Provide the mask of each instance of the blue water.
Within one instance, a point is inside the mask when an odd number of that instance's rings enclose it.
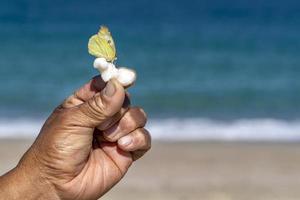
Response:
[[[133,1],[97,1],[17,0],[0,1],[0,118],[17,117],[38,117],[46,115],[69,94],[97,73],[92,66],[93,58],[87,54],[87,42],[89,37],[98,30],[99,25],[106,24],[111,30],[116,42],[118,54],[117,64],[134,68],[137,72],[138,78],[136,85],[131,90],[134,104],[143,106],[151,118],[161,117],[166,118],[178,118],[183,117],[219,119],[262,118],[276,118],[295,121],[300,115],[300,1],[286,0],[263,1],[249,0],[194,1],[190,0],[180,1],[169,0]]]

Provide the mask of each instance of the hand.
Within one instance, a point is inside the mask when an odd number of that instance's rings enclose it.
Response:
[[[150,149],[151,141],[149,133],[143,128],[146,122],[146,116],[143,110],[139,108],[130,108],[128,96],[121,85],[115,80],[109,81],[106,86],[99,76],[98,76],[85,85],[68,98],[52,114],[45,123],[39,135],[34,143],[28,151],[23,157],[17,167],[9,173],[0,179],[0,188],[5,185],[10,185],[9,189],[11,197],[26,199],[97,199],[117,183],[125,174],[133,161],[141,157],[144,153]],[[18,186],[14,186],[13,181],[18,182]]]

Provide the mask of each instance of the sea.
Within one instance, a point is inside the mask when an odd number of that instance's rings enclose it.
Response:
[[[95,33],[102,24],[108,26],[112,32],[117,48],[117,65],[136,69],[138,77],[135,86],[129,89],[132,99],[132,104],[143,107],[148,114],[149,120],[147,127],[150,131],[154,139],[171,141],[196,140],[300,141],[300,0],[221,0],[217,1],[205,0],[134,0],[130,1],[114,0],[12,0],[0,2],[0,138],[36,137],[43,123],[52,110],[76,89],[98,73],[92,66],[94,58],[87,53],[87,44],[89,37]]]

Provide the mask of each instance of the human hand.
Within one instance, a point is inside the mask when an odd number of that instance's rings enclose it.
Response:
[[[12,199],[20,197],[27,199],[97,199],[117,183],[125,174],[133,161],[141,157],[151,146],[151,139],[149,133],[143,128],[146,122],[146,116],[143,110],[137,107],[133,108],[129,108],[129,99],[124,89],[116,80],[111,80],[106,85],[99,76],[98,76],[85,85],[64,101],[51,115],[45,123],[39,135],[34,143],[23,157],[16,168],[0,179],[0,193],[2,185],[9,185],[8,190],[2,189],[2,194],[9,191]],[[13,183],[18,183],[18,190]]]

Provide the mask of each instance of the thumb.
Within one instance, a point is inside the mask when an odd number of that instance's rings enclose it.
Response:
[[[91,127],[93,128],[100,125],[113,116],[118,112],[119,112],[122,107],[125,97],[125,91],[122,85],[116,80],[112,79],[113,80],[108,81],[104,89],[99,93],[98,93],[86,102],[75,108],[76,115],[79,114],[80,124],[86,127]]]

